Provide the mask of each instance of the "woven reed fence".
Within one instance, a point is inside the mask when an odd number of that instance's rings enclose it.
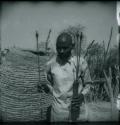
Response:
[[[24,52],[19,50],[14,49],[8,53],[6,57],[6,61],[4,62],[3,63],[0,68],[0,115],[3,121],[39,121],[46,120],[47,114],[46,115],[48,107],[51,105],[52,100],[52,96],[48,94],[38,92],[37,86],[38,84],[38,67],[37,63],[36,56],[28,52]],[[45,57],[40,57],[40,62],[41,76],[41,83],[47,83],[46,78],[44,70],[45,66],[44,65],[47,60],[47,57],[43,56]]]

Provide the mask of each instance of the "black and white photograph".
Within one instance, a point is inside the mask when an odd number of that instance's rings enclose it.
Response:
[[[19,122],[34,122],[38,123],[45,122],[55,123],[62,122],[112,122],[118,122],[120,118],[120,91],[119,93],[120,86],[119,82],[120,78],[120,66],[119,68],[120,60],[119,56],[120,40],[120,1],[80,1],[82,2],[74,1],[33,1],[2,1],[0,4],[0,122],[4,123]]]

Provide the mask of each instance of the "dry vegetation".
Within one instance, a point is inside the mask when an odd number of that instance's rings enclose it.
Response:
[[[88,114],[92,114],[95,115],[88,120],[93,121],[91,120],[100,121],[105,121],[118,120],[118,111],[116,108],[116,99],[119,93],[119,86],[120,88],[119,82],[120,76],[118,60],[119,54],[118,49],[119,51],[118,46],[115,46],[111,47],[110,48],[113,30],[113,29],[111,26],[110,35],[108,38],[108,42],[103,40],[103,42],[99,43],[94,40],[90,42],[88,46],[86,42],[86,37],[84,34],[84,27],[83,27],[80,25],[76,26],[70,26],[66,29],[62,31],[65,32],[67,32],[71,34],[75,43],[77,42],[75,38],[75,36],[79,33],[80,35],[82,31],[83,35],[83,38],[82,45],[79,47],[82,48],[82,53],[84,57],[87,61],[89,66],[91,77],[93,82],[91,84],[91,90],[89,94],[87,95],[86,99],[86,103],[88,103],[88,105],[89,108],[87,108],[86,107],[87,113]],[[90,108],[91,102],[94,108]],[[107,47],[105,47],[105,42],[107,42]],[[99,110],[106,108],[106,110],[102,110],[102,112]],[[75,50],[73,54],[77,54]],[[107,103],[108,107],[104,107]],[[97,119],[97,117],[99,113],[99,117]],[[87,46],[86,48],[85,45]]]

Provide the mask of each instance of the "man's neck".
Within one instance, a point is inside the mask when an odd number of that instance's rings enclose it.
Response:
[[[71,57],[72,56],[70,56],[66,58],[62,58],[62,60],[58,55],[56,61],[61,65],[66,65],[64,64],[69,63],[69,61]]]

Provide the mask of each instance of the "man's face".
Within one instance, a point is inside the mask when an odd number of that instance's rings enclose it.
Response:
[[[66,59],[70,57],[72,48],[72,45],[67,44],[70,42],[66,43],[64,42],[60,42],[56,47],[58,55],[61,59]]]

